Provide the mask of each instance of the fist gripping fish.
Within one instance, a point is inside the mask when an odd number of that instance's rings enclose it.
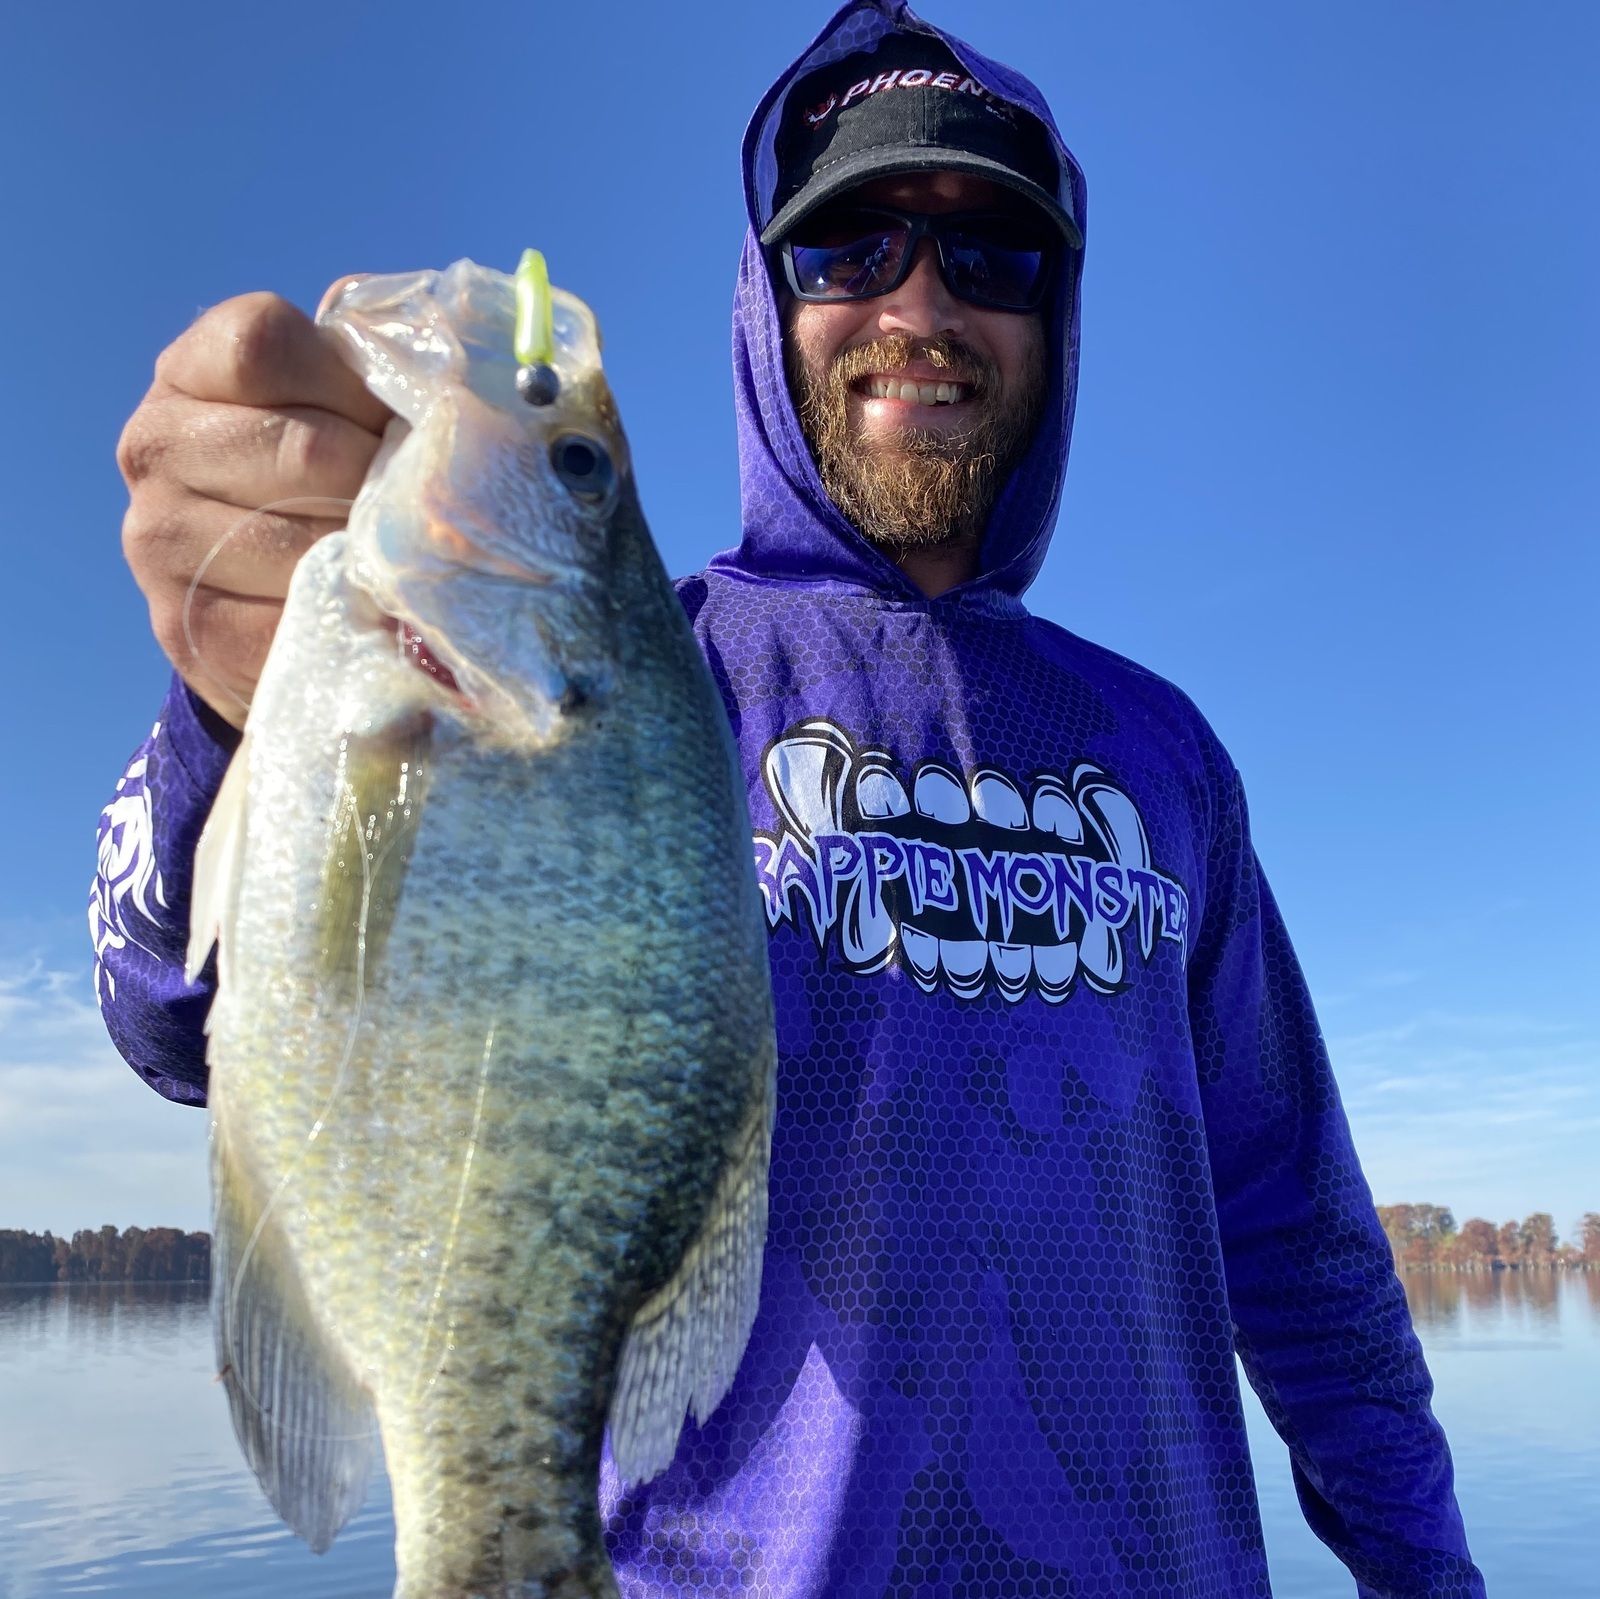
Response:
[[[769,974],[742,779],[722,705],[648,535],[588,307],[548,284],[532,251],[515,279],[473,264],[356,282],[320,313],[372,390],[397,412],[343,532],[320,539],[300,561],[246,727],[197,853],[190,972],[217,946],[220,983],[209,1021],[216,1348],[238,1438],[268,1497],[293,1529],[321,1552],[361,1503],[379,1435],[393,1489],[399,1599],[587,1599],[616,1594],[595,1504],[604,1425],[623,1479],[647,1480],[670,1462],[686,1412],[704,1420],[729,1387],[755,1315],[766,1221],[774,1062]]]

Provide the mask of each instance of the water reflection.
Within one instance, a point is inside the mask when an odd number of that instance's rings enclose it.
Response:
[[[82,1284],[0,1289],[0,1593],[11,1599],[94,1593],[179,1596],[280,1594],[290,1581],[301,1599],[387,1599],[393,1582],[391,1517],[386,1483],[381,1480],[332,1553],[318,1560],[281,1524],[243,1463],[214,1374],[207,1289],[195,1285]]]
[[[325,1556],[316,1557],[281,1524],[243,1464],[213,1372],[207,1290],[189,1285],[74,1285],[0,1289],[0,1595],[12,1599],[94,1594],[237,1599],[388,1599],[394,1581],[389,1490],[380,1472],[366,1506]],[[1600,1512],[1600,1273],[1407,1273],[1405,1290],[1435,1383],[1434,1408],[1450,1440],[1469,1539],[1492,1594],[1579,1594],[1595,1590],[1586,1527]],[[1284,1447],[1247,1390],[1246,1412],[1275,1591],[1284,1599],[1349,1599],[1352,1578],[1309,1533],[1294,1496]]]
[[[1588,1532],[1600,1506],[1600,1274],[1547,1270],[1483,1272],[1406,1272],[1401,1279],[1434,1384],[1433,1409],[1448,1438],[1469,1545],[1492,1595],[1575,1595],[1595,1592]],[[1308,1530],[1296,1504],[1285,1450],[1251,1392],[1246,1392],[1246,1416],[1275,1591],[1287,1599],[1348,1599],[1352,1579]]]
[[[1559,1336],[1564,1296],[1591,1320],[1600,1316],[1600,1273],[1537,1269],[1472,1272],[1406,1272],[1402,1278],[1416,1329],[1426,1345],[1432,1337],[1442,1340],[1462,1337],[1467,1326],[1497,1326],[1554,1340]]]

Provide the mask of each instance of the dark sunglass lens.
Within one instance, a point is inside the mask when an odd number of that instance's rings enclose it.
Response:
[[[876,219],[859,213],[833,214],[807,220],[797,227],[788,244],[800,290],[804,294],[826,298],[851,298],[877,293],[894,279],[902,260],[908,234],[905,226],[891,219]]]
[[[1023,222],[1000,218],[950,229],[944,233],[944,249],[953,291],[964,297],[1002,307],[1027,308],[1036,303],[1051,261],[1048,247],[1037,228]]]

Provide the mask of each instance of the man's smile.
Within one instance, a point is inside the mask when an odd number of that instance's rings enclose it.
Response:
[[[849,385],[851,393],[866,402],[867,415],[886,419],[911,408],[961,407],[978,393],[978,384],[969,380],[958,380],[947,367],[941,368],[926,360],[916,360],[902,367],[859,374]]]
[[[916,379],[903,376],[872,374],[858,379],[851,389],[857,396],[869,401],[885,401],[897,404],[914,404],[926,407],[960,405],[969,400],[975,391],[972,385],[951,382],[941,379]]]

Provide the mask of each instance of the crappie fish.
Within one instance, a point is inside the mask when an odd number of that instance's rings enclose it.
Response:
[[[647,1480],[671,1460],[686,1411],[703,1420],[729,1386],[756,1312],[766,1217],[774,1062],[769,970],[741,773],[723,707],[647,532],[589,308],[559,290],[543,303],[549,355],[533,404],[518,389],[512,278],[462,260],[444,271],[370,278],[347,287],[320,315],[376,394],[397,411],[344,531],[319,540],[299,562],[243,736],[197,852],[190,973],[217,942],[220,984],[208,1021],[217,1357],[242,1449],[281,1516],[320,1552],[361,1503],[379,1434],[393,1488],[399,1599],[585,1599],[617,1592],[598,1528],[597,1481],[605,1425],[624,1480]]]

